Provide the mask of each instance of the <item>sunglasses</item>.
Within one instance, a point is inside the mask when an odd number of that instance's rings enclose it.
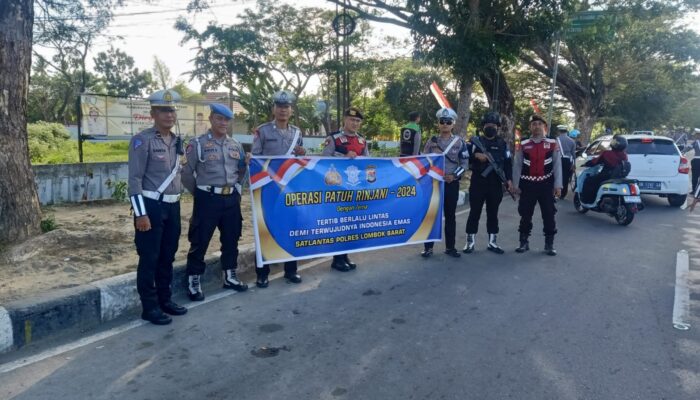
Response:
[[[442,125],[452,125],[454,121],[452,119],[448,118],[440,118],[439,120],[439,124]]]

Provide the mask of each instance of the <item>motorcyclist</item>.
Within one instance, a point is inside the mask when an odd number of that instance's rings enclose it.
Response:
[[[597,157],[586,162],[583,167],[591,167],[602,164],[603,168],[597,175],[590,176],[585,180],[582,192],[582,202],[591,204],[595,200],[598,189],[603,182],[610,179],[625,177],[629,171],[629,164],[627,155],[625,151],[628,143],[626,138],[620,135],[615,135],[610,143],[611,150],[605,150]]]
[[[580,134],[580,131],[576,129],[572,129],[568,134],[569,137],[573,139],[576,145],[576,157],[580,156],[583,151],[586,148],[578,138]]]

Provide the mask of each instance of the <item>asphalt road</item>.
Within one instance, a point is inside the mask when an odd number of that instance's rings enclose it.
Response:
[[[664,199],[644,198],[648,206],[629,227],[618,227],[612,218],[598,214],[578,215],[569,201],[559,202],[557,257],[542,255],[541,220],[536,219],[530,253],[515,254],[518,220],[513,201],[503,200],[500,243],[509,252],[499,256],[486,251],[485,214],[475,253],[454,260],[442,254],[443,244],[437,244],[435,257],[425,260],[419,257],[420,245],[354,255],[360,268],[347,274],[329,270],[327,261],[303,272],[304,284],[295,286],[276,279],[267,289],[232,295],[198,306],[166,328],[146,324],[81,347],[0,374],[0,399],[553,399],[700,399],[700,271],[700,216],[668,207]],[[691,256],[690,331],[680,331],[671,327],[677,251],[687,249]],[[458,246],[463,246],[466,212],[458,217]],[[22,359],[21,351],[11,357]]]

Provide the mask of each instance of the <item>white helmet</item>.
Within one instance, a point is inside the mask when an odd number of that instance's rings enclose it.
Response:
[[[457,114],[453,109],[449,108],[442,108],[438,110],[436,114],[436,118],[440,119],[443,118],[449,118],[453,120],[454,122],[457,118]]]

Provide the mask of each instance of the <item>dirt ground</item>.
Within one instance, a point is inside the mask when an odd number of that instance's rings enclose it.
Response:
[[[136,270],[138,259],[135,250],[133,220],[129,213],[128,203],[107,202],[65,205],[43,208],[44,218],[52,214],[55,219],[56,229],[18,245],[2,249],[0,253],[0,304],[46,290],[71,287]],[[192,208],[192,198],[186,195],[181,202],[182,233],[175,264],[184,262],[189,246],[187,235]],[[244,219],[243,232],[239,245],[254,242],[250,211],[250,198],[243,195],[242,206]],[[214,253],[220,249],[217,231],[210,244],[209,253]]]
[[[129,213],[129,204],[106,201],[81,204],[72,204],[42,208],[43,218],[54,217],[57,228],[21,244],[0,250],[0,304],[47,290],[72,287],[136,270],[138,259],[133,241],[134,235],[133,220]],[[187,235],[192,208],[192,198],[186,194],[181,202],[182,233],[175,263],[184,263],[189,246]],[[242,196],[243,232],[239,245],[253,243],[254,239],[250,214],[250,196]],[[218,230],[212,239],[209,250],[210,254],[219,250]],[[468,190],[469,181],[468,176],[459,183],[462,190]]]

